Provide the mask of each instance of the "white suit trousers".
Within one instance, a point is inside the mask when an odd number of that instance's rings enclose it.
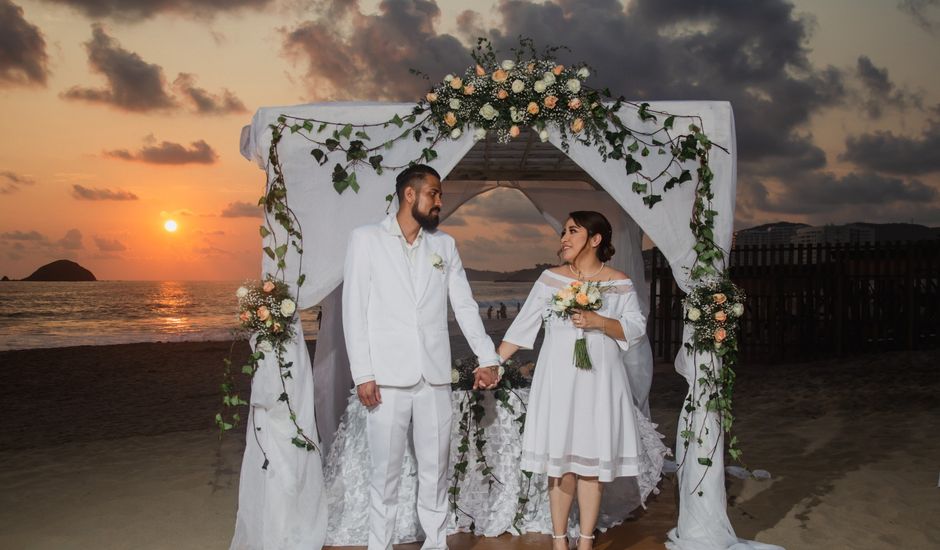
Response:
[[[369,550],[392,550],[399,489],[409,426],[413,420],[413,436],[418,475],[417,517],[426,536],[422,550],[446,550],[447,480],[452,414],[450,385],[429,385],[423,377],[417,385],[406,387],[380,386],[382,402],[368,413],[367,432],[371,458],[372,474],[370,485],[370,515]]]

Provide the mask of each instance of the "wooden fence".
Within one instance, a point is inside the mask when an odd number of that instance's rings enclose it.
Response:
[[[749,362],[797,361],[879,351],[932,348],[940,345],[940,245],[939,240],[880,244],[747,246],[732,249],[729,262],[732,280],[746,291],[747,300],[740,342],[740,359]],[[672,361],[680,348],[682,331],[682,293],[675,284],[670,268],[658,249],[653,249],[650,262],[651,306],[648,328],[655,358]]]

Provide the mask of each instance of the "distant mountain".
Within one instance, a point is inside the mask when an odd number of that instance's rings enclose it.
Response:
[[[4,275],[1,279],[0,277],[0,281],[10,281],[10,279],[6,276]]]
[[[511,282],[535,282],[545,269],[552,267],[552,264],[538,264],[534,267],[510,272],[504,272],[477,270],[470,268],[465,269],[469,281]]]
[[[41,267],[29,276],[22,280],[29,281],[97,281],[96,277],[88,270],[76,263],[68,260],[58,260]]]

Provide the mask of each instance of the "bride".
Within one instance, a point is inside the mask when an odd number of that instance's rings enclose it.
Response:
[[[577,211],[570,214],[561,233],[561,266],[545,270],[535,284],[519,314],[508,330],[498,350],[503,361],[509,358],[519,349],[531,349],[539,330],[544,324],[545,335],[532,382],[522,442],[521,469],[549,475],[549,497],[555,549],[567,548],[568,519],[575,494],[578,500],[580,530],[578,548],[584,550],[592,548],[604,484],[621,477],[642,475],[639,458],[643,452],[667,452],[660,442],[657,449],[642,449],[643,440],[658,442],[658,437],[642,437],[625,370],[620,359],[621,352],[644,337],[646,321],[640,309],[632,283],[625,274],[605,265],[614,253],[611,225],[601,213],[590,211]],[[600,282],[604,290],[600,310],[575,312],[567,319],[549,315],[548,306],[553,294],[575,282]],[[592,366],[590,370],[576,369],[573,352],[579,329],[583,332]],[[651,431],[650,424],[642,422],[644,429]]]

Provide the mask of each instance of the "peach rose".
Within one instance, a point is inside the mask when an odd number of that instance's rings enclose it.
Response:
[[[449,127],[453,127],[457,124],[457,119],[456,115],[452,111],[448,111],[444,117],[444,121]]]
[[[274,322],[272,326],[272,330],[274,333],[278,333],[282,331],[283,330],[282,325],[278,322]]]
[[[577,118],[572,121],[571,126],[571,130],[576,134],[581,132],[584,128],[584,120],[581,118]]]
[[[715,303],[719,305],[720,305],[726,302],[727,298],[725,294],[721,293],[717,293],[713,295],[714,304]]]
[[[575,299],[578,304],[583,306],[588,304],[589,303],[589,299],[587,294],[583,293],[578,293]]]
[[[724,311],[718,310],[714,315],[715,320],[719,322],[723,322],[726,321],[727,317],[726,313]]]
[[[475,91],[475,86],[472,85],[468,85],[464,87],[463,91],[464,95],[472,95]]]
[[[557,76],[561,74],[564,69],[564,65],[556,65],[552,70],[553,74]]]
[[[243,322],[248,322],[250,319],[250,315],[247,311],[243,311],[239,316],[239,319]]]
[[[476,75],[479,76],[484,76],[486,73],[485,69],[480,65],[478,63],[475,68]]]
[[[508,92],[504,89],[499,89],[497,93],[497,98],[501,99],[505,99],[509,96]]]
[[[534,72],[535,68],[535,63],[530,63],[527,65],[526,72],[530,74]]]
[[[263,284],[262,288],[264,292],[268,293],[272,292],[275,288],[275,284],[271,281],[267,281]]]
[[[570,283],[570,286],[574,288],[579,288],[581,287],[583,283],[580,281],[572,281],[574,282]]]
[[[544,98],[543,103],[547,108],[552,109],[556,106],[558,99],[555,95],[551,95]]]
[[[719,343],[726,339],[727,335],[726,329],[722,328],[718,328],[715,332],[714,336],[714,340]]]
[[[437,94],[433,92],[429,92],[426,96],[427,101],[431,103],[436,102],[438,98]]]
[[[539,108],[538,104],[534,102],[530,102],[527,107],[527,112],[530,114],[534,115],[538,113],[540,109]]]
[[[505,82],[508,78],[508,71],[501,69],[497,69],[492,75],[492,80],[496,82]]]
[[[512,125],[509,131],[509,135],[514,138],[519,136],[520,132],[520,128],[516,125]]]
[[[450,81],[450,85],[454,90],[458,90],[463,87],[463,83],[461,78],[459,77],[455,77]]]
[[[574,291],[570,288],[565,288],[558,292],[558,296],[564,301],[571,299],[574,295]]]
[[[260,306],[256,312],[258,317],[262,321],[267,321],[270,317],[270,312],[266,306]]]
[[[582,101],[578,98],[574,98],[569,101],[568,105],[569,109],[574,110],[580,109],[582,105]]]

